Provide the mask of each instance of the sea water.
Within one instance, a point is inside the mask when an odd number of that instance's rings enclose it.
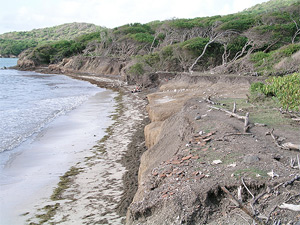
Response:
[[[12,69],[0,69],[0,224],[23,224],[25,218],[19,215],[30,210],[34,207],[39,207],[39,198],[47,199],[61,176],[83,156],[88,153],[93,145],[105,134],[105,130],[112,122],[109,116],[113,110],[115,92],[97,87],[87,82],[76,80],[63,75],[43,74],[27,71],[20,71]],[[18,60],[0,58],[0,68],[14,66]]]
[[[64,114],[80,105],[91,96],[96,94],[100,89],[89,83],[75,80],[63,75],[49,75],[6,69],[0,70],[0,153],[12,150],[22,143],[29,139],[35,134],[41,131],[43,128],[57,117]],[[8,59],[0,58],[0,68],[5,66],[8,67],[13,65],[16,59]],[[0,167],[4,164],[7,159],[7,154],[6,157],[0,155]]]

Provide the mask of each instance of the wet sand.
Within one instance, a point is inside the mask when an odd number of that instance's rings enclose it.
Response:
[[[59,176],[63,175],[70,167],[92,154],[91,149],[105,133],[105,129],[112,124],[112,120],[107,117],[112,113],[114,103],[113,98],[116,94],[108,89],[92,97],[81,106],[65,115],[58,118],[46,127],[40,134],[30,141],[19,146],[16,154],[12,156],[10,162],[1,170],[0,215],[0,225],[19,224],[24,224],[26,220],[31,217],[33,212],[47,204],[51,195],[59,180]]]

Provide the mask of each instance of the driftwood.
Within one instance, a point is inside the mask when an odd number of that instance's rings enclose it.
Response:
[[[232,112],[235,113],[236,113],[236,102],[234,102],[233,108]]]
[[[208,96],[205,100],[206,102],[212,105],[216,105],[227,106],[225,104],[221,103],[215,102],[211,100],[211,96]]]
[[[294,178],[288,181],[280,183],[274,187],[272,188],[266,188],[268,189],[264,192],[263,192],[256,197],[253,201],[252,204],[254,204],[262,197],[266,194],[269,193],[273,192],[275,190],[281,186],[285,187],[289,185],[291,185],[296,181],[300,180],[300,175],[296,175]]]
[[[284,209],[288,209],[294,211],[300,211],[300,205],[296,205],[284,203],[283,204],[279,206],[279,208]]]
[[[249,112],[247,112],[245,117],[244,124],[244,133],[248,133],[247,132],[249,128]]]
[[[221,187],[221,188],[227,195],[234,204],[242,210],[248,215],[258,224],[264,224],[250,211],[249,210],[244,204],[233,196],[226,188],[226,187],[222,186],[224,187]]]
[[[274,129],[270,130],[272,131],[266,133],[266,135],[271,135],[271,136],[275,143],[277,147],[282,148],[280,149],[291,150],[299,150],[300,152],[300,144],[294,144],[289,142],[281,144],[278,137],[274,135]]]
[[[243,178],[241,178],[242,183],[245,188],[252,197],[252,199],[255,199],[254,195],[253,195],[246,185]]]
[[[222,111],[228,114],[233,117],[237,118],[241,120],[245,120],[246,118],[246,116],[241,116],[235,113],[234,113],[222,108],[218,108],[213,106],[209,106],[210,108],[220,111]]]
[[[300,175],[296,175],[294,178],[289,181],[285,182],[283,185],[285,188],[287,185],[291,185],[296,181],[300,180]]]
[[[281,145],[284,149],[296,150],[300,150],[300,145],[295,144],[288,142]]]
[[[250,128],[249,123],[249,112],[247,112],[245,116],[241,116],[235,113],[229,111],[225,109],[212,106],[209,106],[209,108],[224,112],[230,115],[231,116],[244,121],[244,131],[246,134],[249,128]]]

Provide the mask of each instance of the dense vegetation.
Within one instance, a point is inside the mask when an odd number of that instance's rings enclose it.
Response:
[[[256,100],[263,100],[267,97],[272,97],[279,101],[282,106],[286,110],[291,110],[300,111],[300,73],[296,73],[282,77],[271,77],[266,80],[266,84],[259,82],[251,84],[250,90],[252,97]]]
[[[86,34],[78,37],[73,40],[64,40],[52,42],[48,44],[41,45],[35,48],[34,49],[31,54],[31,59],[35,60],[33,61],[38,61],[43,64],[55,63],[59,62],[64,58],[72,56],[72,55],[81,54],[86,47],[89,42],[91,41],[100,42],[100,32],[94,32],[92,33]]]
[[[105,29],[92,24],[82,23],[71,23],[52,27],[40,29],[35,29],[31,31],[25,32],[11,32],[0,35],[0,55],[7,56],[12,55],[16,56],[20,54],[23,50],[40,45],[43,45],[50,42],[61,40],[72,40],[79,36],[93,32]]]
[[[216,73],[234,73],[258,75],[281,75],[299,72],[300,66],[300,0],[270,0],[269,2],[263,3],[241,12],[224,16],[202,17],[191,19],[175,19],[164,21],[154,21],[147,24],[133,23],[111,29],[102,29],[98,32],[94,32],[89,36],[83,36],[73,40],[64,38],[61,41],[41,44],[24,54],[37,65],[45,63],[56,63],[66,57],[78,54],[88,57],[93,56],[112,57],[130,62],[131,68],[125,68],[127,74],[137,75],[159,71],[210,71]],[[28,44],[24,48],[35,46],[36,42],[27,43],[28,39],[20,39],[22,35],[14,41],[24,41]]]

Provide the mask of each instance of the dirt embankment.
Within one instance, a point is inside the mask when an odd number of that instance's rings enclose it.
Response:
[[[49,68],[51,70],[57,70],[63,73],[78,72],[94,74],[111,75],[117,75],[121,74],[122,68],[124,68],[126,64],[126,61],[115,58],[101,57],[87,57],[79,55],[69,58],[65,59],[60,63],[56,65],[50,65]]]
[[[108,75],[118,75],[122,74],[124,75],[123,71],[128,63],[127,61],[119,58],[101,57],[89,57],[81,55],[74,56],[70,58],[66,58],[61,62],[57,64],[51,64],[44,67],[33,60],[28,58],[24,52],[18,61],[18,68],[24,70],[33,70],[37,71],[42,70],[42,72],[53,73],[57,73],[68,74],[77,73],[95,75],[95,74]]]
[[[142,156],[139,172],[139,183],[138,190],[127,212],[127,224],[239,224],[252,223],[253,218],[259,223],[272,224],[276,222],[295,224],[299,219],[299,212],[280,208],[285,203],[299,206],[299,177],[293,180],[299,171],[296,162],[292,169],[290,165],[290,159],[296,159],[298,151],[288,151],[277,147],[271,136],[266,134],[272,127],[251,126],[248,132],[244,133],[244,122],[229,116],[223,112],[211,109],[209,104],[202,99],[210,96],[214,100],[245,99],[251,82],[257,78],[230,76],[188,76],[184,75],[162,85],[159,91],[148,95],[149,104],[147,110],[152,123],[145,127],[145,134],[147,150]],[[286,142],[298,143],[300,139],[300,131],[299,124],[292,123],[276,127],[274,132]],[[249,215],[229,201],[229,196],[220,187],[225,187],[235,196],[240,199],[242,205],[249,209]],[[237,112],[244,116],[246,112],[241,109]],[[253,120],[250,114],[250,121],[252,125]]]

